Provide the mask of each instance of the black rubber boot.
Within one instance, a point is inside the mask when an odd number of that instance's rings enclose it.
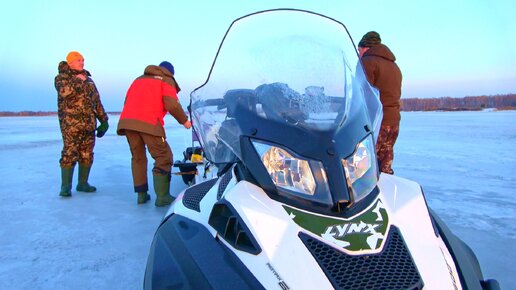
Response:
[[[91,165],[89,166],[83,164],[79,164],[79,173],[78,171],[79,178],[78,185],[77,183],[76,189],[77,191],[86,192],[94,192],[96,191],[96,187],[92,186],[88,183],[89,173],[90,173]]]
[[[153,175],[154,188],[157,197],[155,202],[155,206],[159,207],[166,206],[170,204],[174,201],[174,198],[170,195],[169,191],[170,187],[170,177],[166,175]]]
[[[70,197],[72,196],[71,191],[73,175],[74,167],[61,167],[61,176],[62,180],[61,189],[59,195],[63,197]]]

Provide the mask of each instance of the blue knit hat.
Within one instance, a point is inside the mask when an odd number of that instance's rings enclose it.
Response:
[[[164,61],[160,63],[159,66],[165,68],[173,75],[174,75],[174,67],[171,63],[167,61]]]

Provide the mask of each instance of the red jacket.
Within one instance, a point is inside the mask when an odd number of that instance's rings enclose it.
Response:
[[[180,89],[172,75],[166,69],[152,65],[146,67],[143,75],[134,80],[127,92],[123,108],[118,125],[117,132],[118,135],[125,135],[125,129],[146,133],[156,136],[165,137],[164,122],[163,118],[168,111],[181,125],[187,121],[187,117],[182,108],[177,96]]]

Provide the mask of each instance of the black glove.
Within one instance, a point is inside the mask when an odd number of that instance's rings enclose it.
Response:
[[[108,121],[107,120],[103,122],[101,122],[101,123],[97,129],[97,135],[95,135],[99,138],[103,137],[107,131],[109,127]]]

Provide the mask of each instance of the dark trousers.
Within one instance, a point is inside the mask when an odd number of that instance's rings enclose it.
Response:
[[[125,130],[130,149],[132,155],[131,164],[134,188],[135,192],[144,192],[148,191],[147,170],[147,161],[146,148],[155,162],[152,171],[154,175],[170,175],[173,159],[173,155],[169,145],[164,138],[140,132],[129,130]]]

